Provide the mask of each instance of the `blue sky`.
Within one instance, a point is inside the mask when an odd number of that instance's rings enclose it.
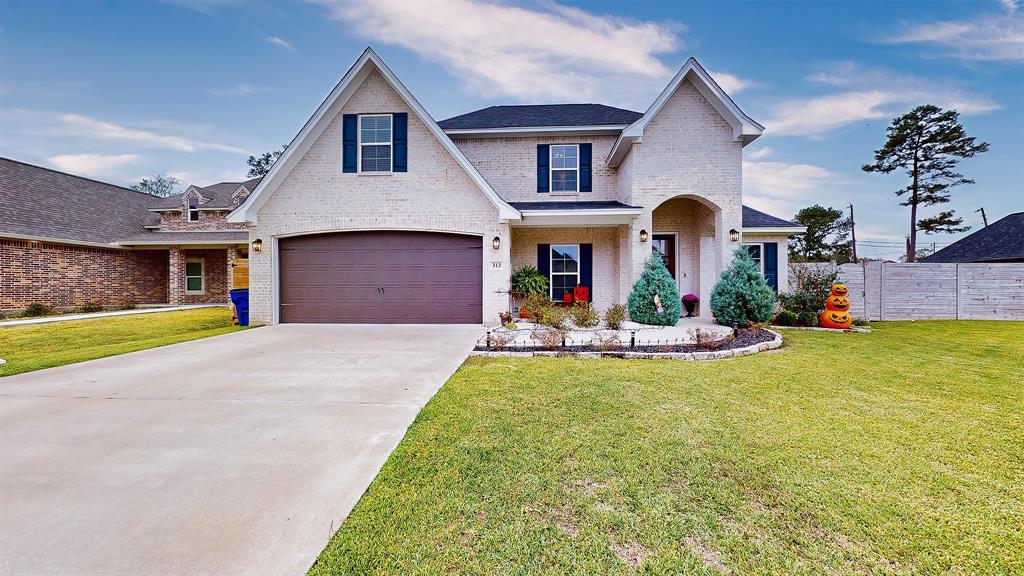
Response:
[[[859,168],[882,143],[889,119],[922,103],[959,109],[969,133],[991,144],[991,151],[961,164],[963,172],[978,183],[955,191],[952,206],[972,225],[981,225],[976,209],[984,205],[990,220],[1024,209],[1024,9],[1015,0],[958,2],[560,2],[488,3],[472,0],[447,2],[319,1],[296,3],[231,0],[58,2],[9,0],[0,4],[0,154],[126,185],[159,170],[200,185],[244,176],[246,155],[286,144],[365,46],[373,46],[437,120],[497,103],[600,102],[643,111],[688,55],[698,57],[748,114],[767,126],[766,134],[745,149],[745,202],[784,217],[811,203],[857,207],[859,239],[880,242],[877,247],[862,246],[861,254],[896,257],[910,217],[892,192],[903,185],[903,177],[863,174]],[[939,235],[918,241],[947,243],[959,236]]]

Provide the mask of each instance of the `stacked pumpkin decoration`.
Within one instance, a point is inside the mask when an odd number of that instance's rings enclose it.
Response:
[[[831,293],[826,299],[826,310],[819,315],[819,325],[826,328],[847,329],[851,327],[853,318],[849,312],[850,306],[850,302],[847,296],[848,292],[848,288],[842,283],[832,284]]]

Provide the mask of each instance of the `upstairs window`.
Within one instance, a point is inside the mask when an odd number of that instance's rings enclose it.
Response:
[[[392,115],[359,115],[359,160],[360,172],[392,172]]]
[[[188,204],[187,219],[190,222],[195,222],[199,220],[199,212],[198,208],[199,202],[197,198],[193,197],[188,200]]]
[[[550,168],[551,179],[550,190],[554,193],[575,193],[579,191],[579,145],[550,145]]]

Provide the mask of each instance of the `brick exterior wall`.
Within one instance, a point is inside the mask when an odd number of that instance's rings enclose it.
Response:
[[[495,324],[499,313],[507,308],[508,296],[498,292],[508,290],[511,245],[508,226],[499,221],[496,209],[465,171],[398,95],[376,71],[367,77],[260,210],[257,224],[250,227],[250,242],[258,238],[264,241],[264,250],[250,253],[250,314],[253,322],[273,322],[275,305],[274,285],[276,241],[279,237],[311,233],[376,229],[432,231],[478,235],[483,247],[483,316],[485,323]],[[378,175],[342,173],[342,114],[408,112],[408,172]],[[491,246],[493,236],[501,237],[501,249],[496,251]]]
[[[512,265],[514,270],[525,265],[538,266],[537,244],[574,244],[589,243],[593,244],[593,275],[592,302],[603,311],[611,304],[624,301],[628,294],[620,295],[619,280],[618,227],[558,228],[539,227],[535,228],[512,228]]]
[[[168,266],[170,299],[170,304],[218,304],[228,302],[229,269],[228,250],[223,248],[217,249],[181,249],[173,246],[170,250]],[[203,289],[201,293],[188,292],[186,288],[185,265],[189,260],[203,260]]]
[[[120,250],[0,239],[0,310],[20,309],[35,301],[58,307],[74,307],[95,302],[105,305],[144,304],[168,303],[168,258],[166,250]]]
[[[563,136],[559,137],[506,138],[462,138],[453,140],[503,199],[509,202],[573,201],[608,201],[618,199],[618,190],[615,171],[607,166],[605,160],[615,140],[616,136]],[[575,144],[592,142],[592,192],[567,194],[561,193],[537,193],[537,144]]]
[[[200,211],[199,212],[199,220],[195,222],[189,222],[186,218],[186,212],[161,212],[160,229],[177,231],[186,230],[200,231],[219,230],[228,230],[245,229],[244,224],[228,223],[226,218],[230,211]]]

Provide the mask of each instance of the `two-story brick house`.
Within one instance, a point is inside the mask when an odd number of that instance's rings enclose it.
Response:
[[[597,307],[624,302],[646,259],[656,249],[664,255],[682,293],[700,294],[701,314],[708,315],[711,288],[741,242],[749,245],[772,286],[786,286],[786,237],[803,230],[795,224],[742,206],[742,148],[761,134],[763,128],[742,112],[696,61],[690,58],[644,114],[595,104],[490,107],[436,123],[372,49],[367,49],[308,121],[264,179],[227,220],[247,226],[254,249],[250,259],[250,312],[256,322],[497,322],[498,313],[507,309],[510,270],[530,264],[549,277],[554,300],[575,286],[586,286]]]

